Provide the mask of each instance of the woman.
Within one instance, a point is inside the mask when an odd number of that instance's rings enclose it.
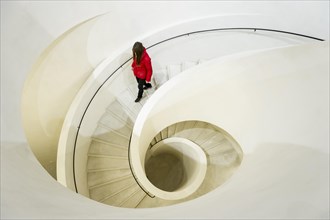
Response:
[[[152,86],[150,83],[151,78],[152,74],[152,68],[151,59],[146,51],[146,50],[142,44],[143,43],[137,42],[133,45],[132,52],[133,54],[133,58],[132,69],[138,83],[138,89],[139,89],[137,98],[136,98],[135,102],[139,102],[141,99],[143,94],[143,90],[151,88]]]

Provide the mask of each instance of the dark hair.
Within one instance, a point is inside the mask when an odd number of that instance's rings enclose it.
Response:
[[[138,64],[140,64],[142,55],[145,48],[144,47],[142,43],[140,42],[135,42],[132,49],[133,55],[133,59],[137,61],[135,62]]]

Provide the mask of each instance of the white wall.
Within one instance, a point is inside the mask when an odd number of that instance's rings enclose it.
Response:
[[[64,2],[58,3],[50,1],[40,2],[42,1],[1,1],[1,129],[1,141],[12,142],[24,142],[26,141],[22,126],[20,105],[23,86],[25,80],[34,63],[45,48],[46,48],[58,37],[63,33],[75,25],[96,15],[107,11],[106,9],[91,2]]]

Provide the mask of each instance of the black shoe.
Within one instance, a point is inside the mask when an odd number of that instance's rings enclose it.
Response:
[[[145,90],[146,90],[153,87],[152,86],[151,84],[146,84],[143,88]]]
[[[137,97],[137,100],[136,98],[135,102],[139,102],[141,99],[141,97]]]

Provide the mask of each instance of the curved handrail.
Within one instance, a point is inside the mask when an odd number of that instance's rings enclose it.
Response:
[[[177,35],[173,37],[169,38],[154,44],[146,48],[148,49],[153,47],[159,44],[175,39],[180,37],[187,36],[194,34],[209,32],[219,31],[234,30],[253,30],[255,33],[258,29],[258,31],[265,31],[281,33],[293,35],[301,37],[309,38],[314,40],[323,41],[325,40],[323,39],[322,39],[310,36],[297,33],[279,30],[272,29],[258,28],[218,28],[214,29],[210,29],[197,31],[190,32],[183,34]]]
[[[131,162],[130,157],[131,159],[130,154],[130,147],[131,145],[129,144],[128,149],[128,158],[129,158],[128,160],[130,169],[136,182],[139,186],[149,197],[153,198],[156,196],[152,194],[146,190],[144,188],[140,183],[136,177],[134,173],[134,172]],[[130,143],[131,142],[132,134],[132,132],[130,136],[129,142]]]
[[[146,47],[146,49],[149,49],[165,42],[182,37],[191,35],[196,34],[210,32],[220,31],[235,30],[253,30],[254,32],[259,31],[265,31],[274,32],[292,35],[313,39],[313,40],[324,41],[324,39],[322,39],[310,36],[297,33],[279,30],[272,29],[258,28],[244,28],[240,27],[242,28],[222,28],[208,29],[196,31],[189,32],[171,37]],[[132,60],[132,57],[131,57],[124,62],[107,77],[104,81],[98,88],[88,103],[84,111],[78,126],[74,143],[73,156],[73,175],[75,190],[78,194],[77,183],[76,185],[75,163],[75,157],[76,147],[78,136],[82,122],[89,107],[94,99],[96,95],[106,82],[121,68],[131,60]],[[150,197],[154,198],[154,196],[152,195],[147,191],[140,185],[138,179],[135,174],[131,166],[130,151],[129,149],[128,152],[128,157],[130,169],[134,178],[136,182],[143,191]],[[130,144],[131,139],[131,137],[129,142]]]

